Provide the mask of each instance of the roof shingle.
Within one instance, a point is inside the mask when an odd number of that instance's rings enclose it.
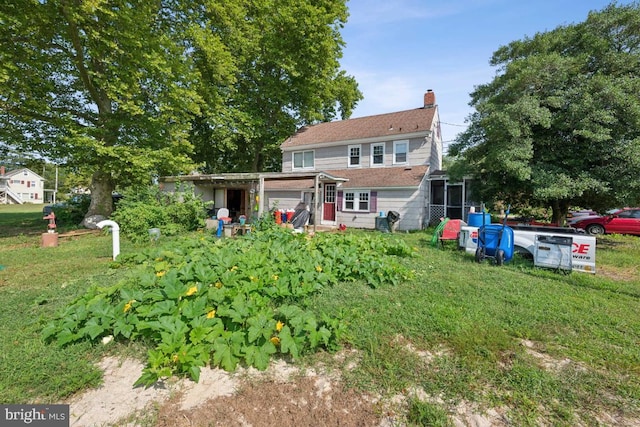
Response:
[[[354,140],[381,137],[389,137],[394,138],[410,133],[430,131],[436,108],[430,107],[425,107],[416,109],[331,122],[321,123],[299,129],[297,133],[283,142],[281,146],[283,150],[290,148],[313,144]]]

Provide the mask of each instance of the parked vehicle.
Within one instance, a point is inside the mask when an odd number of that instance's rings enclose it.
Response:
[[[640,208],[626,208],[613,211],[603,216],[585,216],[570,225],[576,228],[585,230],[589,234],[593,235],[608,234],[623,234],[640,235]]]

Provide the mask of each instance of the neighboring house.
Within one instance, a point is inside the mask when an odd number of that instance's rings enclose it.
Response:
[[[5,173],[5,168],[0,166],[0,204],[14,204],[31,203],[40,204],[44,203],[44,178],[27,168],[23,168]]]
[[[168,191],[174,191],[178,182],[191,182],[206,201],[211,201],[215,208],[227,207],[232,218],[273,209],[294,209],[302,202],[309,207],[313,224],[333,226],[340,224],[357,228],[376,228],[376,217],[395,211],[401,215],[395,229],[402,230],[416,230],[437,222],[441,216],[463,218],[465,203],[460,202],[461,206],[447,210],[447,189],[459,189],[454,185],[450,185],[440,174],[435,182],[430,181],[430,174],[441,170],[443,151],[439,114],[434,91],[427,90],[422,107],[409,110],[346,120],[322,123],[304,127],[282,143],[282,172],[272,173],[195,175],[161,178],[161,186]],[[430,206],[431,197],[444,202],[442,208]]]

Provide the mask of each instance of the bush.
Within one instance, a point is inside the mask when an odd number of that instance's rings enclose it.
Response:
[[[124,193],[124,197],[120,200],[117,211],[113,212],[112,219],[120,225],[122,235],[137,243],[146,242],[149,238],[149,228],[160,228],[163,235],[174,235],[188,231],[192,231],[204,226],[205,210],[204,203],[200,197],[195,194],[192,187],[185,186],[172,193],[161,191],[156,185],[147,188],[129,191]]]
[[[52,209],[56,217],[56,222],[58,225],[69,226],[77,226],[82,223],[85,215],[88,212],[91,200],[90,195],[77,195],[64,202],[54,205]]]

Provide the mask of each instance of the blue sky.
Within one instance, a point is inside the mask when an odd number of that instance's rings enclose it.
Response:
[[[472,110],[468,105],[474,86],[492,81],[496,70],[488,64],[492,54],[501,46],[560,26],[585,21],[589,11],[603,9],[609,4],[609,0],[347,0],[351,16],[341,33],[346,43],[341,61],[342,69],[355,77],[364,96],[352,114],[352,118],[422,107],[424,93],[428,88],[434,90],[439,108],[444,141],[451,141],[466,127],[465,120]],[[629,0],[617,4],[633,3]]]

